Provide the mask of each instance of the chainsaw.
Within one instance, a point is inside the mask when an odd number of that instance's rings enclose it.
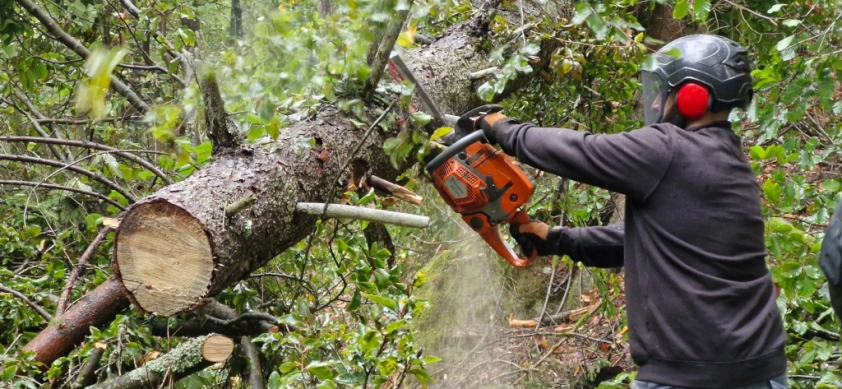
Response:
[[[447,204],[455,211],[462,215],[462,219],[488,243],[496,252],[513,266],[519,268],[528,266],[538,256],[535,250],[529,258],[522,259],[505,242],[500,229],[500,223],[507,223],[515,225],[528,223],[530,219],[525,210],[519,208],[528,203],[535,189],[534,184],[512,157],[498,150],[487,142],[481,130],[469,134],[456,141],[444,150],[426,165],[425,169],[433,178],[434,186]]]
[[[523,268],[532,263],[538,255],[536,250],[526,258],[522,258],[507,244],[500,230],[501,222],[516,225],[526,224],[531,220],[525,211],[520,208],[529,202],[535,190],[534,184],[512,157],[490,145],[481,130],[472,132],[466,128],[474,129],[470,124],[475,117],[491,112],[481,112],[479,107],[457,119],[454,131],[443,140],[447,147],[426,165],[425,169],[433,178],[434,186],[447,204],[502,257],[516,268]],[[455,116],[443,115],[435,103],[418,83],[400,57],[396,55],[391,58],[390,64],[402,78],[414,83],[422,101],[432,113],[435,124],[453,123]],[[499,111],[503,107],[495,106],[492,110]]]
[[[490,145],[482,131],[470,131],[474,117],[500,110],[501,106],[494,106],[490,112],[480,112],[480,108],[469,111],[460,117],[444,115],[397,54],[390,59],[389,65],[400,79],[413,83],[422,102],[433,116],[433,123],[436,127],[455,122],[454,131],[443,139],[443,143],[449,146],[427,164],[425,169],[433,178],[433,184],[447,205],[462,216],[462,220],[482,237],[489,246],[513,266],[520,268],[528,266],[539,255],[534,250],[528,258],[522,258],[507,244],[500,230],[500,223],[519,224],[529,223],[529,216],[521,207],[530,201],[535,190],[535,185],[513,158]]]

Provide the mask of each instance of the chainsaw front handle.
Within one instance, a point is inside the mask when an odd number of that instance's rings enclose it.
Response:
[[[483,130],[478,130],[462,138],[445,149],[425,166],[425,170],[430,174],[445,162],[463,150],[468,146],[480,140],[486,140]]]

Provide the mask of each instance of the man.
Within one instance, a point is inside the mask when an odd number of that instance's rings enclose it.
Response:
[[[625,285],[631,354],[639,369],[633,388],[786,388],[785,332],[775,301],[776,295],[765,260],[764,231],[758,184],[727,119],[732,108],[745,108],[752,98],[751,63],[744,48],[729,39],[712,35],[692,35],[673,41],[655,54],[656,65],[642,72],[646,127],[623,134],[603,135],[522,124],[491,109],[474,121],[492,143],[498,143],[503,151],[536,168],[627,195],[625,221],[616,225],[584,228],[551,227],[536,220],[510,230],[527,254],[536,249],[539,255],[569,255],[573,260],[595,267],[625,267]]]
[[[819,263],[826,276],[828,283],[828,290],[832,306],[838,317],[842,318],[842,201],[837,206],[825,233],[820,252]]]

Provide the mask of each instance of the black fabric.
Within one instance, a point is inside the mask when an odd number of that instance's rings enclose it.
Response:
[[[819,263],[828,281],[828,287],[832,305],[838,317],[842,318],[842,201],[837,206],[837,207],[826,230],[820,253]]]
[[[542,128],[505,118],[491,128],[503,151],[536,168],[627,195],[624,229],[613,226],[563,230],[559,251],[590,266],[611,267],[623,265],[625,269],[625,285],[631,354],[640,369],[636,379],[675,386],[714,388],[741,386],[778,376],[786,372],[785,337],[781,316],[775,302],[775,291],[765,260],[764,232],[759,189],[753,173],[740,148],[740,143],[727,122],[712,123],[705,127],[683,130],[671,124],[657,124],[627,133],[600,135],[555,128]]]

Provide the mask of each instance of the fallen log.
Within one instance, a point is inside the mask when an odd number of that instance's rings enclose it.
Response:
[[[127,211],[114,239],[114,271],[129,299],[139,310],[169,316],[190,310],[246,276],[314,231],[318,216],[295,214],[295,204],[299,202],[332,202],[347,183],[347,162],[386,180],[393,180],[399,173],[381,147],[397,130],[396,126],[374,130],[358,150],[365,131],[351,124],[372,118],[379,114],[375,103],[366,104],[367,119],[340,110],[334,105],[327,103],[315,115],[284,130],[276,141],[263,145],[216,148],[211,162],[184,181],[171,185],[136,203]],[[430,45],[405,51],[401,55],[418,82],[422,84],[444,113],[460,114],[483,103],[475,92],[479,82],[470,79],[469,75],[488,66],[489,51],[482,47],[489,18],[479,22],[455,26]],[[48,365],[57,358],[65,355],[88,334],[86,328],[57,340],[56,335],[40,335],[24,348],[36,352],[39,360]],[[90,307],[105,323],[125,306],[125,300],[116,289],[113,298],[122,303]],[[548,66],[554,38],[542,41],[541,62],[531,63],[535,72]],[[522,74],[494,99],[499,101],[535,75]],[[54,347],[42,341],[42,336],[48,336],[65,345],[61,352],[47,351]],[[206,104],[214,107],[213,118],[220,119],[225,115],[220,104]],[[210,127],[227,125],[227,120],[209,120]],[[42,332],[55,333],[51,326]]]
[[[212,334],[205,336],[185,340],[168,353],[161,356],[126,374],[99,384],[87,387],[91,389],[139,389],[160,387],[168,377],[172,377],[173,382],[208,367],[215,363],[222,362],[230,357],[234,349],[234,343],[232,339],[218,334]]]

